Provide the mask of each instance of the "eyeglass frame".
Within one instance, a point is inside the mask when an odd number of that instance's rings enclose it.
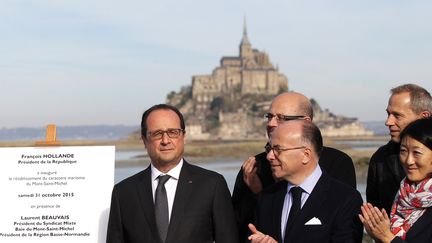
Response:
[[[277,114],[267,113],[263,115],[263,117],[266,122],[270,122],[273,118],[276,118],[276,121],[279,123],[292,120],[302,120],[307,118],[307,116],[301,115],[289,115]]]
[[[277,156],[279,156],[282,152],[291,150],[304,149],[308,147],[304,146],[301,146],[289,148],[282,148],[278,145],[272,146],[270,144],[266,144],[264,147],[267,154],[271,151]]]
[[[163,138],[164,134],[166,134],[169,138],[173,139],[178,138],[180,137],[181,133],[185,134],[185,130],[180,128],[169,128],[165,130],[161,130],[151,131],[147,132],[147,137],[148,137],[153,140],[159,140]],[[175,132],[173,131],[178,132],[178,135],[172,134],[170,136],[170,132]],[[153,137],[156,136],[158,137]]]

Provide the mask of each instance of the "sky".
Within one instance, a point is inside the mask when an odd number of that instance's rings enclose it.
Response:
[[[237,56],[245,18],[249,40],[253,47],[269,54],[271,62],[289,78],[289,89],[300,92],[318,101],[322,108],[327,108],[335,114],[358,118],[362,121],[384,121],[390,89],[404,83],[417,83],[432,92],[432,1],[376,0],[351,1],[341,0],[312,1],[306,0],[219,0],[215,1],[169,0],[124,0],[120,1],[106,0],[2,0],[0,7],[0,128],[45,126],[52,123],[62,126],[85,125],[138,125],[143,111],[155,104],[165,102],[167,94],[191,83],[192,75],[211,73],[223,56]]]

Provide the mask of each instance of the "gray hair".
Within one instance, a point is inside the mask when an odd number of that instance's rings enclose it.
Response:
[[[411,106],[412,111],[418,115],[419,114],[425,111],[427,111],[432,114],[432,98],[430,94],[427,90],[422,87],[415,84],[404,84],[402,85],[401,85],[391,89],[391,93],[392,95],[406,92],[410,94]]]

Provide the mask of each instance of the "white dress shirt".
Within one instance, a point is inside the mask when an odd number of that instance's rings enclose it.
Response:
[[[307,177],[302,183],[298,185],[294,185],[288,182],[287,188],[287,192],[285,196],[282,214],[281,217],[281,230],[282,242],[285,236],[285,229],[292,203],[292,196],[290,190],[293,187],[297,186],[301,188],[303,190],[301,198],[301,209],[305,203],[310,195],[319,179],[322,174],[322,170],[318,164],[312,173],[312,174]]]
[[[169,220],[171,217],[171,215],[173,203],[175,196],[175,194],[178,183],[180,173],[183,163],[183,159],[181,159],[179,163],[167,173],[166,174],[161,172],[151,164],[151,176],[152,184],[153,202],[155,202],[155,192],[158,185],[158,180],[159,175],[169,175],[170,177],[166,183],[165,182],[165,187],[167,194],[168,205],[169,213]]]

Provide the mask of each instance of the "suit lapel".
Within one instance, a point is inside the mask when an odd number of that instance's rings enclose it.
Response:
[[[138,194],[139,199],[141,202],[140,204],[144,213],[145,218],[148,223],[148,228],[149,226],[154,235],[153,236],[154,240],[159,238],[157,231],[154,210],[154,206],[152,189],[151,178],[151,170],[150,166],[143,171],[143,175],[144,176],[140,177],[139,182],[136,189]],[[146,226],[141,226],[144,227]]]
[[[277,241],[280,242],[282,241],[281,226],[281,224],[283,209],[284,202],[287,191],[287,183],[284,179],[284,181],[280,182],[278,186],[280,187],[275,195],[275,200],[273,200],[274,204],[273,205],[273,211],[271,215],[277,215],[281,217],[274,217],[273,220],[273,228],[276,232],[277,233],[273,235],[277,235],[278,237]]]
[[[328,191],[330,187],[330,183],[328,182],[329,178],[325,173],[323,170],[323,172],[317,183],[308,198],[301,210],[302,213],[304,209],[306,212],[311,211],[315,208],[317,207],[315,206],[320,204],[325,200],[327,192]]]
[[[175,229],[181,229],[180,225],[183,217],[183,213],[187,211],[188,205],[188,201],[193,190],[194,186],[193,175],[190,170],[190,165],[184,159],[181,170],[173,204],[168,232],[166,242],[170,242],[172,237],[173,241],[176,234]]]
[[[285,235],[285,242],[289,242],[289,238],[290,234],[289,232],[301,232],[304,228],[304,222],[306,222],[315,216],[316,212],[320,210],[320,206],[326,199],[328,194],[327,192],[330,188],[330,183],[327,182],[329,179],[323,170],[323,173],[302,208],[299,215],[295,219],[289,230]]]

